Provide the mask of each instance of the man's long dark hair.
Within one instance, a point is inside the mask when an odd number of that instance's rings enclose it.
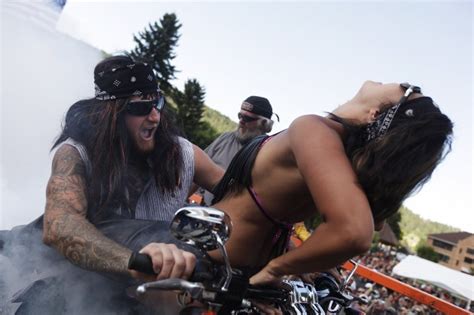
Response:
[[[130,208],[127,191],[127,166],[133,147],[132,140],[128,133],[125,123],[125,107],[129,99],[99,100],[94,98],[79,101],[72,105],[67,112],[62,131],[52,148],[53,149],[68,138],[72,139],[82,144],[86,149],[91,165],[91,174],[87,177],[89,210],[94,209],[94,213],[87,214],[100,217],[112,206]],[[149,157],[157,187],[163,191],[171,191],[181,184],[179,180],[184,163],[178,137],[179,132],[169,118],[170,112],[165,108],[161,114],[161,119],[154,136],[155,146]],[[127,57],[120,56],[106,59],[97,65],[95,71],[129,64],[131,60]]]

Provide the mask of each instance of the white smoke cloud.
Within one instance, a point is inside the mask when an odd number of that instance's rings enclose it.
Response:
[[[24,224],[39,216],[44,210],[46,184],[50,173],[51,163],[50,149],[55,137],[58,135],[63,117],[69,106],[79,99],[91,97],[93,93],[93,67],[103,56],[99,50],[57,31],[56,26],[60,13],[58,6],[50,0],[27,2],[2,2],[2,48],[1,61],[2,65],[1,84],[1,131],[0,144],[1,152],[0,189],[0,229],[7,229],[19,224]]]
[[[59,132],[64,114],[75,101],[93,96],[93,66],[104,57],[99,50],[57,31],[56,25],[61,12],[59,6],[52,1],[1,1],[1,54],[0,163],[0,314],[13,314],[20,304],[8,303],[12,295],[34,280],[48,276],[45,272],[51,272],[51,260],[40,258],[46,255],[60,255],[42,244],[41,232],[36,230],[35,234],[18,233],[22,228],[15,228],[11,231],[1,231],[29,223],[43,213],[45,202],[45,190],[51,167],[51,159],[50,148]],[[68,314],[79,314],[84,300],[80,297],[87,293],[82,287],[84,283],[79,283],[67,289],[78,298],[67,301],[70,308]],[[54,272],[60,272],[62,266],[71,265],[63,259],[54,264]]]

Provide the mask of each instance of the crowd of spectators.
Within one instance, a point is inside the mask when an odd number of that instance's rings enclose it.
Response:
[[[353,306],[369,314],[408,314],[413,315],[444,314],[435,309],[423,304],[377,284],[367,279],[355,275],[349,286],[349,290],[351,290],[353,295],[361,297],[367,300],[368,304],[356,303]],[[392,275],[392,271],[395,265],[399,263],[404,256],[404,254],[398,252],[389,246],[380,244],[365,255],[357,257],[356,261],[363,265],[379,272],[393,277],[401,281],[464,309],[467,303],[466,301],[452,295],[447,291],[431,284],[420,281]],[[474,311],[472,304],[470,312]]]

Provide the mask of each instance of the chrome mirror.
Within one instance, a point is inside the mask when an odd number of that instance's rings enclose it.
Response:
[[[170,226],[171,234],[178,239],[207,251],[219,249],[223,257],[226,269],[226,278],[223,280],[221,289],[227,292],[231,280],[232,270],[228,256],[224,245],[230,236],[232,228],[230,217],[225,213],[217,209],[204,207],[185,207],[177,210]]]
[[[217,209],[204,207],[185,207],[178,210],[177,211],[171,223],[170,228],[172,235],[178,239],[207,251],[219,248],[217,237],[224,243],[227,241],[230,236],[232,228],[231,221],[227,214]]]

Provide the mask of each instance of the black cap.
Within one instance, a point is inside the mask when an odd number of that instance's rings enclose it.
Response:
[[[251,112],[257,115],[265,117],[269,119],[270,119],[273,114],[272,106],[271,105],[268,99],[263,97],[257,96],[251,96],[244,100],[244,101],[241,106],[241,109],[244,110]]]

